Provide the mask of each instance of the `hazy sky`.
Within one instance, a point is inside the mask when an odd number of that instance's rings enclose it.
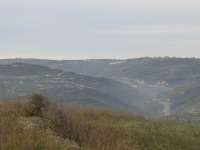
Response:
[[[200,57],[200,0],[0,0],[0,58],[17,57],[29,57],[60,59],[74,59],[97,58],[127,58],[149,56],[166,56],[189,57]]]

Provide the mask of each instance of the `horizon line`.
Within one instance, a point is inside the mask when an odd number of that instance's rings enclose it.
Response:
[[[200,59],[200,57],[194,57],[196,56],[192,57],[174,56],[146,56],[142,57],[138,57],[122,58],[85,58],[75,59],[59,58],[61,59],[57,58],[50,58],[34,57],[14,57],[0,58],[0,60],[29,60],[27,59],[32,60],[30,59],[35,60],[46,60],[59,61],[72,60],[70,61],[87,60],[126,60],[137,59],[152,58],[156,59],[157,58],[171,58],[186,59]]]

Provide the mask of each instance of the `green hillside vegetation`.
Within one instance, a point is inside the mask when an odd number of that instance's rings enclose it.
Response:
[[[22,62],[41,65],[63,70],[67,72],[72,72],[84,74],[91,76],[116,77],[114,78],[125,77],[135,79],[144,80],[145,82],[153,84],[157,82],[166,81],[170,85],[179,85],[185,82],[194,82],[200,79],[200,69],[199,67],[200,63],[200,59],[192,58],[186,58],[164,57],[159,57],[155,58],[147,57],[145,58],[130,59],[118,60],[104,59],[90,60],[84,61],[86,60],[65,60],[61,61],[30,59],[16,59],[0,60],[0,64],[5,64],[15,62]]]
[[[14,97],[31,95],[33,93],[39,93],[48,97],[54,101],[62,101],[70,103],[75,103],[84,105],[109,107],[114,109],[133,110],[137,110],[137,112],[143,112],[138,106],[139,102],[147,99],[141,92],[136,89],[132,89],[130,86],[120,82],[102,77],[92,77],[78,74],[70,72],[64,72],[64,71],[43,66],[30,64],[20,63],[13,63],[8,65],[0,65],[0,99],[5,99]],[[140,100],[138,103],[138,99]]]
[[[62,60],[22,59],[10,59],[0,60],[0,99],[10,98],[20,96],[26,96],[35,93],[39,93],[48,97],[55,102],[75,103],[81,105],[110,108],[139,114],[143,114],[147,117],[155,118],[169,116],[169,115],[182,120],[194,122],[200,121],[200,93],[199,95],[200,86],[200,59],[192,58],[179,58],[163,57],[153,58],[147,57],[145,58],[118,60],[114,59],[86,60]]]
[[[172,108],[171,109],[173,110],[171,115],[177,119],[194,122],[200,122],[200,95],[199,90],[200,92],[200,86],[198,85],[188,85],[190,86],[185,86],[176,88],[170,92],[168,94],[165,98],[170,99]]]
[[[68,106],[64,104],[54,104],[48,101],[42,95],[35,95],[30,98],[24,98],[28,100],[18,101],[2,101],[0,104],[0,150],[199,150],[200,144],[200,127],[187,124],[164,120],[147,120],[142,117],[132,115],[118,112],[112,112],[108,110],[104,110],[99,108],[84,108],[80,106]]]

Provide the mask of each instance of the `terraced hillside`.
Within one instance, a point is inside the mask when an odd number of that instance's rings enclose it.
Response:
[[[144,112],[147,117],[158,117],[175,115],[180,114],[181,118],[187,120],[191,118],[191,114],[195,114],[194,120],[198,120],[199,116],[198,109],[198,105],[200,101],[199,96],[199,92],[200,78],[200,59],[192,58],[174,58],[167,57],[163,58],[143,58],[123,60],[74,60],[64,60],[60,61],[52,60],[24,59],[16,59],[0,60],[0,64],[6,65],[18,62],[25,63],[36,64],[44,67],[45,66],[54,70],[58,70],[62,72],[74,72],[74,75],[82,74],[78,77],[82,76],[86,77],[91,76],[87,79],[93,82],[99,84],[85,85],[91,82],[81,83],[84,86],[93,88],[81,88],[76,88],[76,90],[72,90],[73,95],[78,92],[80,97],[87,97],[88,102],[91,97],[94,99],[95,95],[101,99],[101,103],[91,102],[101,106],[104,102],[100,97],[105,97],[102,99],[110,99],[112,104],[116,102],[120,105],[119,101],[123,103],[134,105]],[[52,91],[47,93],[54,95],[54,92],[59,93],[58,91],[63,91],[56,97],[61,97],[71,90],[65,86],[60,88],[52,88]],[[41,80],[35,79],[43,84],[46,79],[49,83],[58,82],[66,83],[63,80],[59,81],[56,75],[53,77],[42,77]],[[5,93],[4,83],[1,87],[2,94]],[[67,81],[64,76],[63,74],[63,79]],[[69,98],[72,99],[68,93]],[[41,90],[44,87],[40,87]],[[39,89],[38,87],[34,89]],[[74,79],[78,81],[80,80]]]
[[[33,93],[40,93],[54,100],[58,101],[95,106],[106,107],[111,107],[117,109],[125,109],[129,111],[134,112],[138,111],[137,106],[139,106],[139,102],[137,102],[137,99],[141,99],[144,100],[145,98],[139,91],[131,89],[128,85],[109,79],[103,78],[91,77],[83,75],[79,75],[75,73],[65,72],[61,70],[56,69],[52,69],[48,67],[44,67],[39,65],[35,65],[22,63],[13,63],[9,65],[0,65],[0,98],[10,98],[18,96],[24,97]]]

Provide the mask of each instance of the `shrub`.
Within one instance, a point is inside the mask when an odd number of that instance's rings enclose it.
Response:
[[[47,102],[43,96],[38,94],[33,94],[35,95],[32,95],[30,102],[29,101],[26,105],[25,103],[24,110],[24,112],[23,110],[25,116],[29,117],[36,116],[41,117],[43,114],[44,109],[47,108],[48,103]]]
[[[7,109],[0,109],[0,150],[57,150],[73,150],[71,149],[80,150],[199,150],[200,144],[200,127],[187,124],[164,120],[148,120],[143,118],[125,114],[112,112],[108,110],[90,109],[72,106],[68,106],[64,105],[60,106],[46,102],[44,98],[39,95],[32,96],[31,101],[25,104],[26,112],[28,117],[21,116],[21,114],[16,112],[17,107],[13,107],[11,109],[1,106]],[[27,109],[29,105],[34,106],[34,109]],[[10,104],[6,106],[10,108]],[[43,124],[41,126],[37,124]]]

